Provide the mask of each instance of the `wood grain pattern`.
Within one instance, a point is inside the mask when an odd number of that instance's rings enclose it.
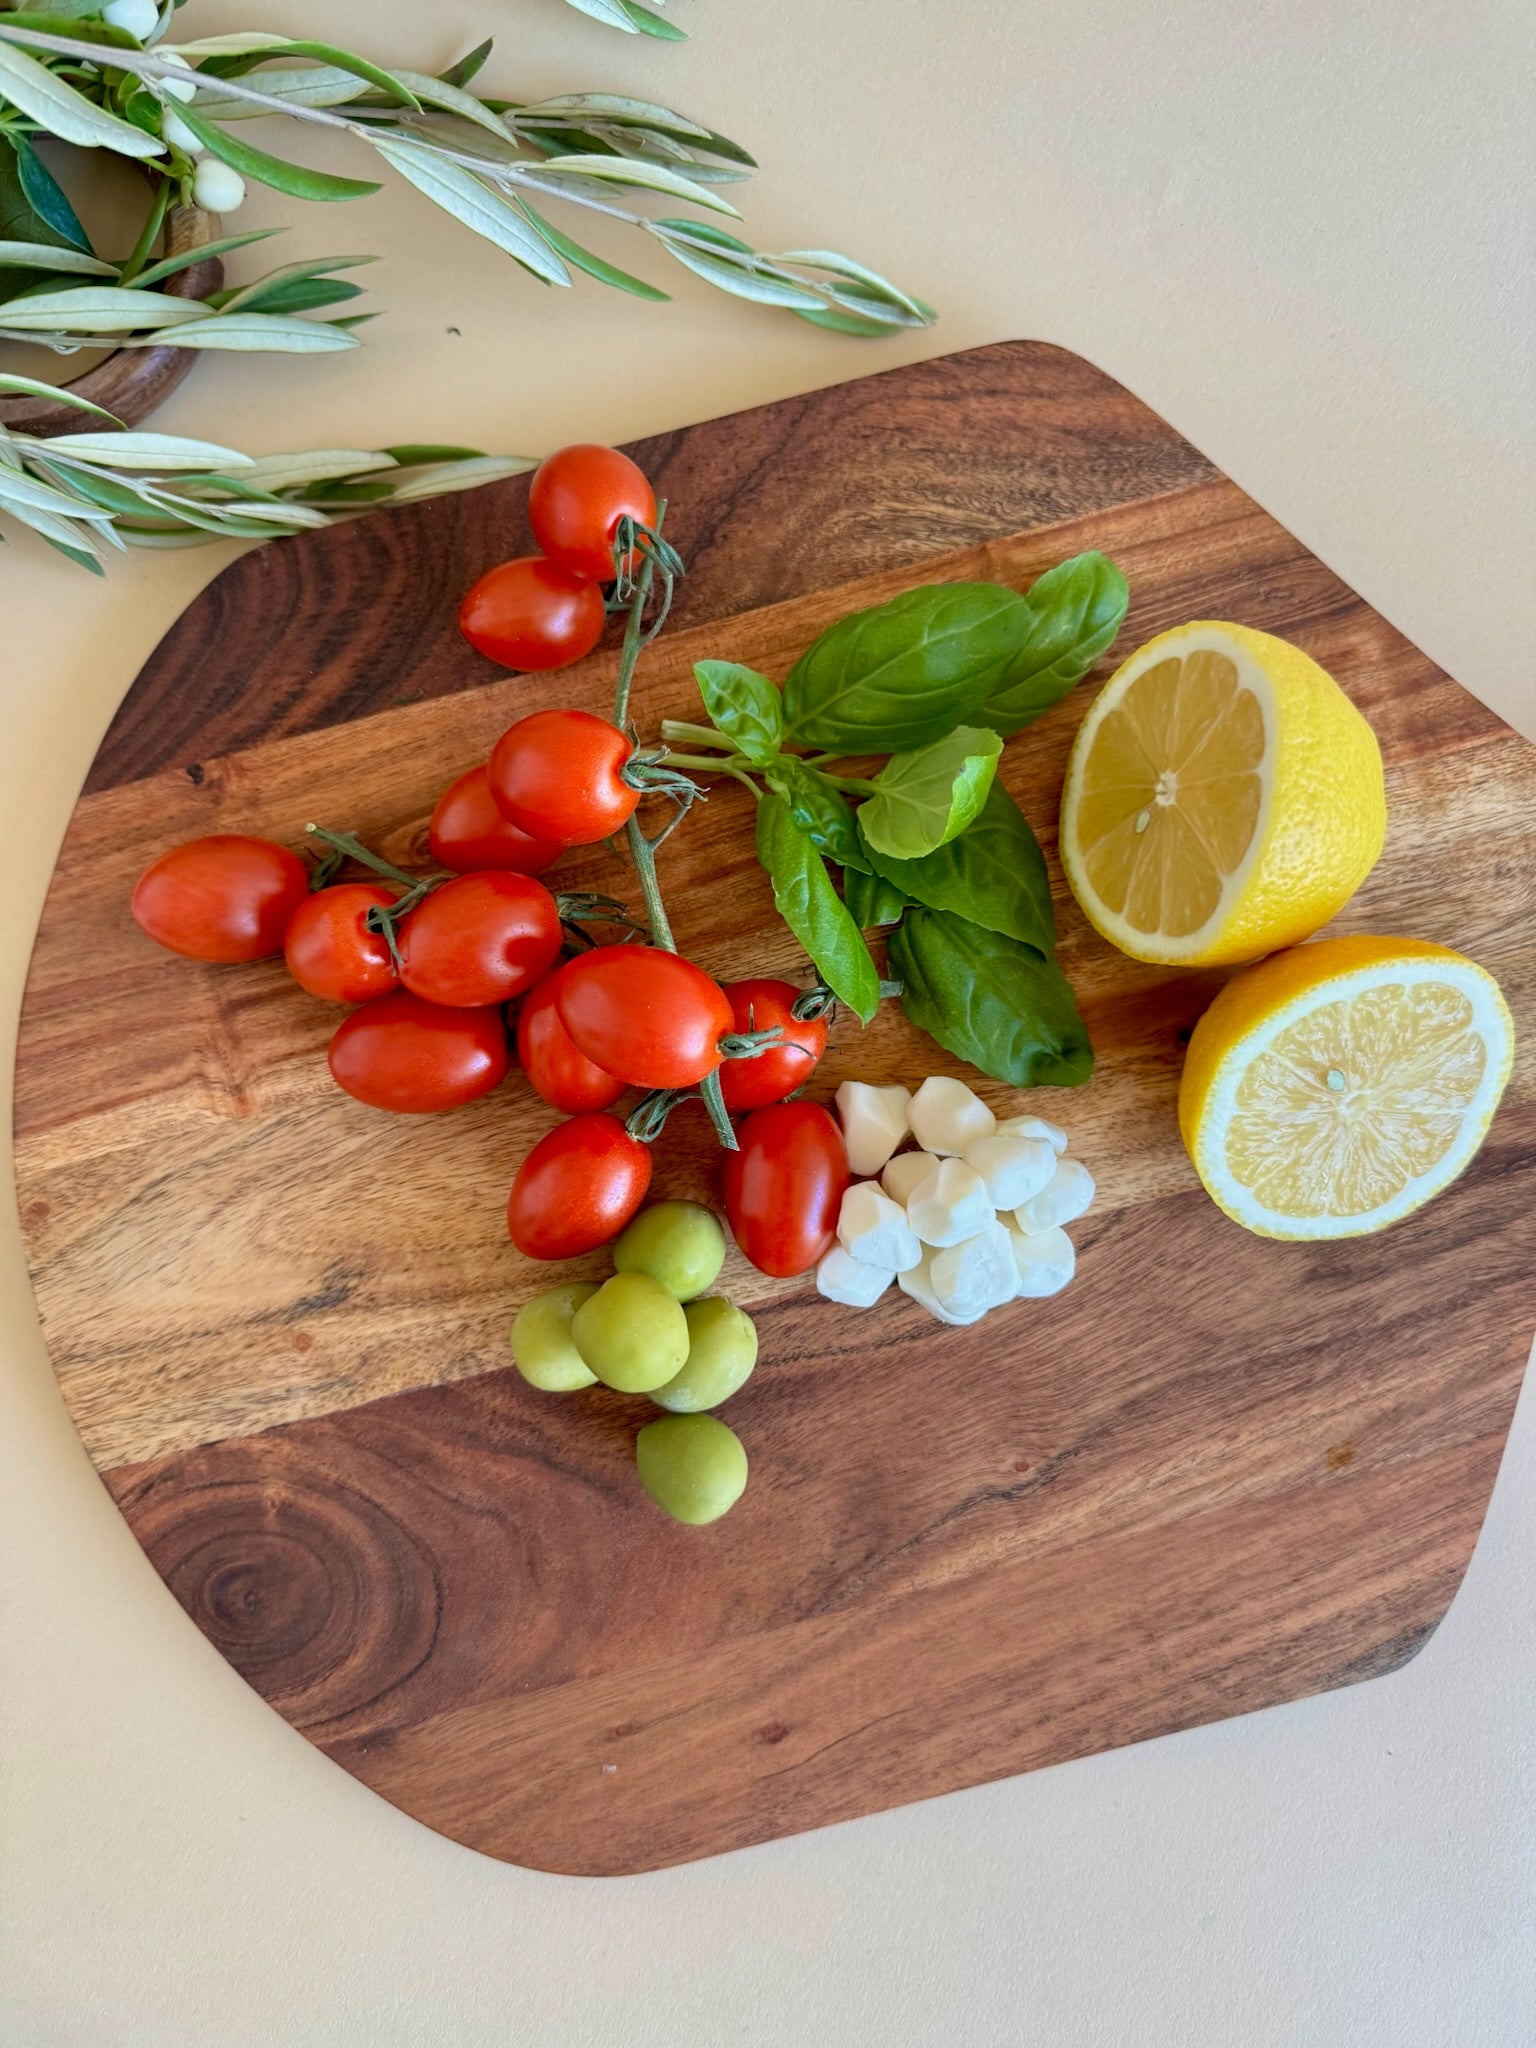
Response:
[[[637,1492],[631,1446],[644,1400],[539,1397],[503,1365],[510,1310],[546,1277],[506,1244],[501,1209],[513,1166],[552,1115],[517,1087],[431,1124],[370,1113],[329,1086],[322,1049],[336,1018],[271,967],[202,970],[143,944],[124,909],[137,869],[168,840],[219,828],[297,837],[312,814],[355,826],[410,862],[433,794],[551,684],[497,676],[434,640],[443,599],[508,544],[479,525],[422,528],[415,510],[249,556],[202,598],[202,672],[182,622],[126,704],[62,851],[28,986],[17,1081],[18,1176],[30,1259],[59,1382],[93,1458],[163,1579],[219,1650],[309,1739],[411,1814],[488,1853],[564,1872],[630,1871],[706,1854],[1371,1675],[1410,1656],[1441,1618],[1476,1540],[1536,1315],[1536,754],[1431,665],[1239,491],[1083,364],[1021,344],[905,371],[682,436],[658,459],[702,550],[704,594],[643,664],[635,705],[643,727],[690,710],[692,660],[726,654],[779,676],[821,625],[918,580],[907,555],[887,564],[867,442],[891,451],[890,523],[931,536],[920,574],[1024,582],[1087,545],[1114,553],[1134,591],[1125,647],[1189,616],[1230,615],[1294,638],[1342,679],[1382,736],[1392,817],[1386,856],[1337,929],[1405,931],[1462,946],[1500,975],[1523,1033],[1515,1084],[1473,1169],[1429,1211],[1375,1240],[1305,1248],[1250,1239],[1205,1201],[1179,1146],[1171,1112],[1184,1039],[1221,977],[1136,967],[1102,945],[1058,887],[1061,950],[1100,1056],[1087,1089],[1046,1096],[1102,1185],[1069,1294],[944,1333],[900,1297],[859,1319],[731,1260],[723,1283],[760,1313],[763,1365],[729,1411],[755,1466],[743,1505],[706,1532],[667,1525]],[[721,975],[798,969],[752,856],[748,797],[727,785],[664,855],[663,886],[684,944]],[[858,531],[829,534],[822,574],[796,532],[732,557],[726,506],[757,516],[742,478],[803,466],[830,506],[830,432],[857,482]],[[1004,772],[1054,858],[1054,806],[1090,682],[1007,749]],[[842,1019],[817,1086],[957,1068],[887,1007],[868,1033]],[[295,606],[331,598],[361,629],[304,672],[270,604],[278,575]],[[709,1195],[718,1163],[699,1116],[668,1130],[656,1189]],[[961,502],[940,459],[952,444],[985,450],[994,496]],[[560,698],[602,708],[614,669],[610,651],[559,678]],[[1077,436],[1091,505],[1050,522]],[[601,849],[562,862],[571,887],[623,883]],[[258,653],[243,694],[245,620]]]

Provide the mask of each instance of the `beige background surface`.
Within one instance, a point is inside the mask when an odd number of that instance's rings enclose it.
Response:
[[[628,1882],[578,1883],[497,1866],[433,1837],[336,1772],[247,1691],[173,1606],[94,1479],[58,1403],[25,1284],[6,1174],[0,1236],[0,2036],[22,2048],[456,2048],[521,2041],[566,2048],[1052,2043],[1065,2048],[1510,2048],[1536,2034],[1534,1951],[1536,1401],[1525,1400],[1477,1559],[1449,1619],[1415,1664],[1389,1681],[707,1864]],[[204,363],[162,423],[260,449],[431,437],[536,453],[570,438],[620,439],[939,351],[1023,333],[1073,346],[1142,394],[1477,694],[1536,731],[1536,425],[1531,397],[1533,16],[1525,0],[1386,5],[1317,0],[945,0],[674,0],[696,40],[681,50],[613,36],[551,0],[191,2],[192,27],[308,26],[381,57],[435,69],[492,27],[502,35],[488,78],[509,94],[604,86],[665,98],[746,140],[765,164],[746,202],[761,247],[833,242],[885,268],[942,306],[938,332],[886,349],[839,342],[680,283],[677,305],[649,310],[596,288],[545,294],[409,193],[326,211],[258,194],[239,223],[296,219],[284,252],[372,248],[387,260],[366,276],[380,320],[350,360]],[[0,797],[11,861],[0,903],[0,996],[7,1091],[15,1009],[51,858],[99,735],[149,647],[224,557],[217,551],[132,562],[102,588],[22,540],[1,558]]]

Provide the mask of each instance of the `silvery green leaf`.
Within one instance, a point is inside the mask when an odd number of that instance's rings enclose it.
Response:
[[[288,105],[325,108],[349,101],[368,89],[356,75],[333,65],[302,68],[285,68],[251,74],[242,83]],[[244,98],[218,94],[219,79],[210,78],[196,100],[199,112],[216,121],[263,118],[271,111]]]
[[[114,277],[118,274],[116,266],[74,248],[29,242],[0,240],[0,267],[14,267]]]
[[[12,373],[0,374],[0,391],[40,397],[69,405],[107,420],[114,420],[116,416],[65,388],[47,382]]]
[[[264,32],[236,32],[183,42],[167,43],[159,46],[158,54],[167,56],[178,55],[190,59],[209,57],[229,57],[253,54],[259,51],[285,47],[291,38],[280,34]]]
[[[793,309],[817,308],[824,304],[822,300],[789,281],[763,275],[728,258],[691,247],[663,229],[652,230],[677,260],[703,279],[734,295],[757,303]]]
[[[396,67],[393,75],[409,88],[423,104],[457,115],[487,130],[504,143],[507,139],[507,131],[500,118],[470,93],[434,77]]]
[[[241,471],[242,478],[267,490],[281,491],[342,477],[360,476],[397,467],[395,459],[381,452],[335,449],[246,458]]]
[[[505,198],[487,188],[472,172],[398,136],[370,132],[368,139],[381,156],[429,198],[474,231],[503,250],[547,282],[564,286],[571,282],[568,270]]]
[[[306,506],[285,504],[264,506],[254,513],[241,506],[225,506],[192,500],[173,491],[146,484],[141,487],[141,495],[147,507],[208,531],[269,536],[293,530],[320,528],[329,523],[325,514]]]
[[[692,181],[662,167],[637,163],[631,160],[591,154],[578,154],[548,158],[540,167],[541,172],[594,179],[606,183],[632,184],[680,198],[734,218],[740,218],[738,210],[721,198]]]
[[[651,127],[702,140],[710,140],[712,131],[665,107],[629,97],[599,93],[565,95],[518,108],[518,117],[541,122],[574,117],[581,120],[594,119]]]
[[[240,310],[254,298],[261,297],[292,281],[302,281],[369,264],[378,260],[370,254],[324,258],[302,259],[264,274],[236,292],[221,304],[220,313],[224,318]]]
[[[891,303],[903,307],[919,320],[929,317],[929,309],[871,270],[836,252],[824,250],[797,250],[783,253],[778,260],[810,265],[859,282]]]
[[[166,154],[163,141],[101,109],[24,51],[8,43],[0,43],[0,96],[62,140],[84,147],[103,147],[139,160]]]
[[[178,549],[209,544],[210,539],[221,537],[201,529],[171,530],[124,525],[119,529],[122,539],[131,547],[147,549]]]
[[[99,561],[99,550],[94,542],[92,529],[70,524],[66,520],[29,506],[0,499],[0,508],[66,552],[83,554]],[[104,531],[110,535],[110,527]]]
[[[145,288],[197,263],[281,233],[282,229],[271,228],[253,231],[240,235],[221,238],[165,258],[142,271],[132,280],[136,287]]]
[[[125,287],[83,286],[12,300],[0,312],[6,329],[45,334],[58,330],[117,333],[171,326],[199,318],[204,310],[200,302],[173,298],[157,292]]]
[[[110,522],[110,514],[20,472],[0,465],[0,499],[15,505],[99,523]]]
[[[332,323],[244,312],[232,315],[218,314],[194,320],[156,337],[166,345],[189,348],[296,353],[336,352],[359,346],[354,335]]]
[[[538,466],[533,458],[485,456],[424,468],[393,489],[390,503],[405,503],[471,488],[527,472]]]
[[[568,0],[568,4],[592,18],[627,33],[638,33],[637,28],[619,0]]]
[[[73,458],[115,467],[139,469],[202,469],[214,464],[245,467],[251,460],[245,454],[211,442],[153,432],[116,432],[71,434],[50,439],[47,445],[50,457],[61,460]]]

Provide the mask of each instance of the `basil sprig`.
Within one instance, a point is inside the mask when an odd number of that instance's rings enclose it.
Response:
[[[1126,612],[1125,576],[1100,553],[1084,553],[1042,574],[1026,594],[988,583],[930,584],[835,623],[795,663],[781,693],[757,671],[728,661],[696,664],[701,697],[720,741],[697,725],[665,729],[667,737],[726,747],[724,766],[758,793],[757,849],[780,912],[834,993],[867,1022],[878,1004],[881,983],[863,931],[887,927],[890,967],[902,980],[905,1013],[940,1044],[994,1077],[1018,1086],[1079,1084],[1091,1074],[1093,1055],[1069,986],[1053,959],[1054,919],[1044,857],[1020,807],[995,778],[1003,742],[1064,695],[1112,644]],[[874,778],[834,773],[834,760],[888,753]],[[830,859],[844,870],[840,898],[826,867]],[[679,755],[681,767],[709,767],[715,760]]]

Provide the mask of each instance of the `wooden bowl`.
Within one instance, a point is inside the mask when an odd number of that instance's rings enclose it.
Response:
[[[66,386],[74,393],[109,412],[130,428],[148,418],[187,377],[194,365],[197,351],[169,346],[118,348]],[[88,419],[76,408],[30,395],[0,399],[0,425],[42,437],[83,431]],[[167,216],[165,254],[183,254],[211,240],[211,216],[198,208],[173,208]],[[221,288],[225,277],[221,260],[209,256],[172,275],[162,287],[167,294],[200,299]]]

